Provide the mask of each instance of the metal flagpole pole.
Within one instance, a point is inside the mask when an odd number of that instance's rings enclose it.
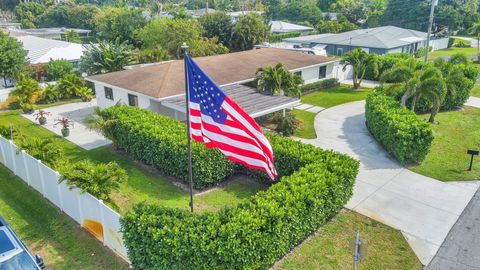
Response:
[[[190,189],[190,207],[192,213],[193,211],[193,184],[192,169],[191,146],[190,122],[189,109],[189,93],[188,84],[187,63],[186,58],[187,54],[187,50],[188,46],[184,42],[181,47],[184,57],[184,61],[185,83],[185,87],[186,109],[187,134],[188,168],[189,179]]]

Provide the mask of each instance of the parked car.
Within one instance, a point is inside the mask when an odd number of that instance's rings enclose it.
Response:
[[[45,268],[43,260],[39,255],[32,256],[27,248],[14,232],[5,220],[0,216],[0,270],[39,270]]]

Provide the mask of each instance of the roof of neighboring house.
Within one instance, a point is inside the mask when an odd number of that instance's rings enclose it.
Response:
[[[235,84],[222,87],[222,90],[248,113],[251,117],[257,117],[286,108],[291,108],[299,104],[300,102],[299,98],[283,96],[274,96],[258,92],[256,89],[240,84]],[[177,97],[166,101],[166,102],[174,105],[183,111],[186,111],[186,102],[184,97]]]
[[[266,48],[264,49],[252,50],[213,56],[201,57],[195,58],[196,63],[219,85],[223,85],[232,84],[253,79],[258,68],[262,67],[275,65],[280,62],[284,64],[289,70],[293,70],[309,66],[317,65],[338,60],[324,56],[310,55],[299,52],[274,48]],[[160,99],[183,94],[185,81],[184,74],[184,64],[183,60],[176,60],[158,63],[134,67],[126,70],[88,77],[87,80],[103,83],[149,96]]]
[[[387,49],[394,48],[410,44],[416,42],[426,40],[427,33],[393,26],[385,26],[366,29],[360,29],[331,35],[310,40],[311,43],[325,44],[348,45],[357,47],[378,48],[383,48]]]
[[[271,30],[269,30],[273,33],[280,33],[295,32],[299,32],[310,31],[314,29],[311,27],[304,26],[290,23],[281,21],[272,21],[270,22]]]
[[[46,28],[26,29],[22,29],[21,31],[26,33],[30,35],[39,36],[41,36],[51,34],[63,34],[69,31],[73,31],[79,34],[87,34],[91,32],[91,30],[84,29],[70,28],[60,27],[62,28]]]
[[[255,13],[260,15],[264,13],[261,11],[255,11],[249,10],[247,11],[240,11],[228,12],[227,14],[232,17],[237,17],[249,14],[250,13]]]
[[[322,34],[308,35],[296,37],[288,38],[283,39],[283,41],[291,43],[308,43],[318,39],[321,38],[327,37],[336,34],[325,33],[327,34]]]
[[[84,49],[81,44],[73,43],[62,41],[56,40],[37,37],[35,36],[26,35],[24,36],[13,36],[23,44],[23,48],[29,52],[27,56],[30,63],[33,64],[47,63],[52,60],[64,59],[70,61],[76,61],[80,59],[83,54]]]
[[[186,12],[194,16],[199,16],[203,15],[207,13],[212,13],[216,12],[216,10],[211,8],[205,9],[207,8],[200,8],[202,9],[190,10],[186,10]]]

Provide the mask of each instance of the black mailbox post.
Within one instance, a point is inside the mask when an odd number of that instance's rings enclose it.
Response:
[[[472,169],[474,155],[475,156],[479,155],[479,150],[473,150],[469,149],[468,151],[467,149],[467,154],[471,155],[470,165],[468,170],[471,171]]]

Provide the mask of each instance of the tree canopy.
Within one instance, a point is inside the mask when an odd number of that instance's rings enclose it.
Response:
[[[0,31],[0,76],[3,78],[6,85],[6,79],[12,79],[16,77],[24,67],[27,63],[26,59],[27,53],[23,48],[22,44],[14,38],[10,37],[9,34]]]
[[[240,17],[235,25],[233,37],[233,42],[232,47],[237,50],[247,50],[252,49],[254,45],[266,41],[269,35],[269,26],[263,21],[262,17],[254,13],[251,13]]]

